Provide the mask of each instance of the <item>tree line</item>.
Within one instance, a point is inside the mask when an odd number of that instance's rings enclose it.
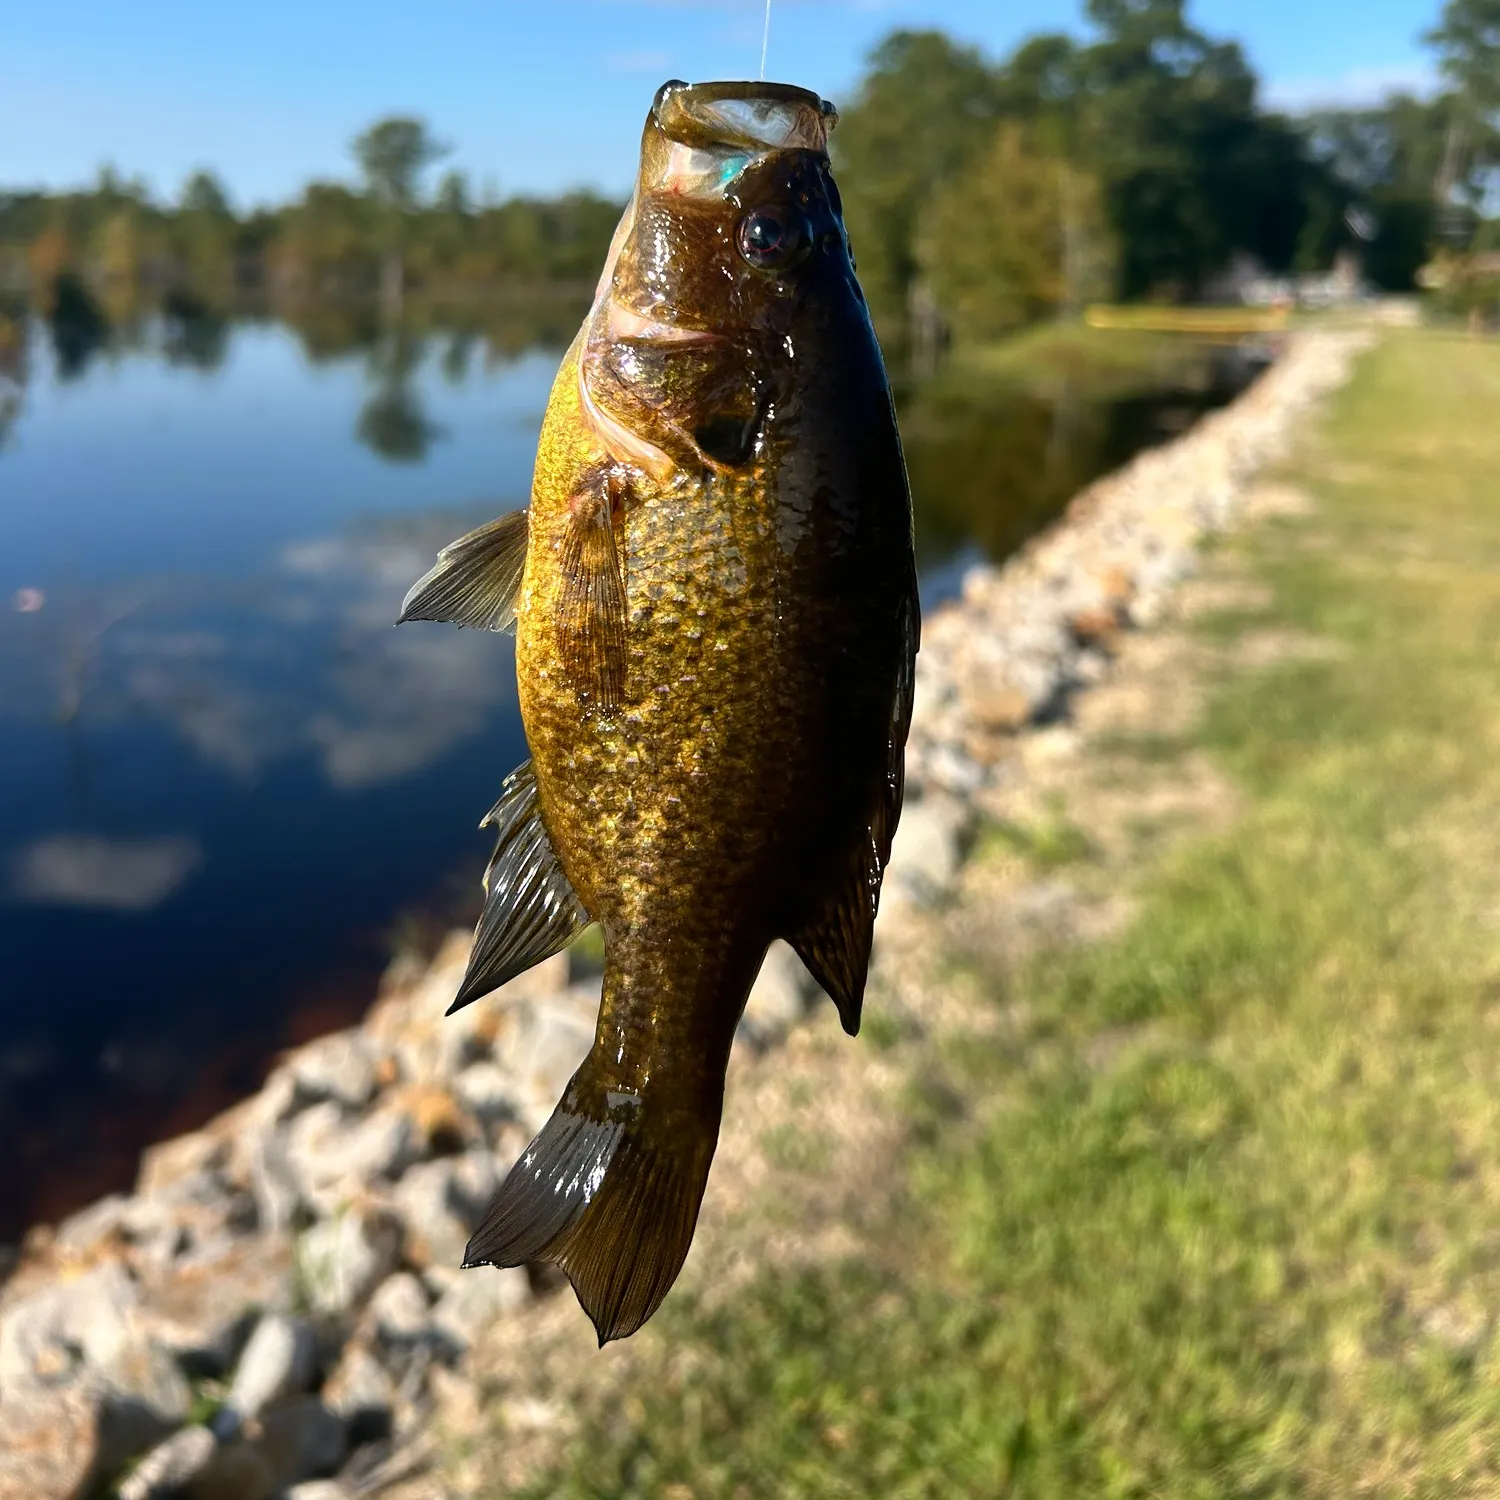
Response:
[[[1448,0],[1429,36],[1442,85],[1429,99],[1399,93],[1376,107],[1288,116],[1263,106],[1256,77],[1238,44],[1209,36],[1189,20],[1187,0],[1085,0],[1086,36],[1036,35],[997,63],[937,32],[898,31],[878,47],[833,140],[861,281],[880,320],[899,323],[912,314],[987,335],[1099,298],[1187,300],[1210,295],[1227,265],[1247,259],[1273,273],[1326,269],[1343,250],[1357,253],[1367,278],[1392,291],[1412,288],[1425,264],[1500,248],[1500,0]],[[395,117],[378,122],[351,144],[358,181],[312,181],[293,202],[239,214],[212,172],[197,171],[170,203],[107,168],[87,192],[0,192],[0,288],[27,289],[45,307],[85,307],[88,293],[191,293],[221,306],[249,293],[281,306],[343,300],[398,302],[410,294],[485,298],[504,288],[588,284],[597,273],[622,205],[593,193],[477,199],[463,174],[451,171],[427,186],[446,149],[418,119]]]
[[[501,283],[519,285],[585,283],[595,277],[620,212],[620,204],[593,192],[477,201],[463,173],[448,172],[430,195],[422,191],[424,171],[446,153],[423,121],[397,116],[378,122],[351,144],[360,182],[312,181],[292,203],[236,214],[223,183],[208,169],[193,173],[173,203],[155,201],[143,184],[105,167],[92,189],[68,193],[0,192],[0,283],[33,286],[48,296],[61,277],[83,276],[93,285],[161,290],[186,287],[215,301],[258,292],[284,302],[383,294],[398,301],[410,289],[462,296],[483,293]]]
[[[998,64],[936,32],[898,32],[875,52],[866,79],[835,134],[848,222],[863,282],[877,310],[890,316],[931,307],[960,329],[993,333],[1094,297],[1177,300],[1202,297],[1237,257],[1278,273],[1326,269],[1343,250],[1357,254],[1366,278],[1391,291],[1410,290],[1431,258],[1500,247],[1500,0],[1449,0],[1428,37],[1442,84],[1430,99],[1399,93],[1375,107],[1286,115],[1263,107],[1255,75],[1238,44],[1208,36],[1190,21],[1186,0],[1086,0],[1087,39],[1060,34],[1034,36]]]

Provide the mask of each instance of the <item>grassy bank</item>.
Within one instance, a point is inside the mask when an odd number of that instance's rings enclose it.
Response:
[[[1124,870],[1095,858],[1085,809],[1057,808],[1066,839],[987,839],[979,860],[1032,860],[1035,875],[1129,894],[1133,917],[1104,943],[1046,949],[1017,965],[960,955],[956,982],[980,988],[1008,1024],[926,1048],[878,1022],[861,1045],[911,1049],[911,1141],[906,1179],[892,1188],[877,1252],[794,1276],[766,1276],[726,1313],[676,1295],[641,1341],[628,1396],[601,1398],[543,1496],[740,1497],[1463,1495],[1495,1492],[1500,1470],[1500,961],[1500,381],[1500,346],[1431,334],[1392,335],[1303,445],[1288,479],[1313,500],[1310,514],[1263,521],[1208,560],[1228,603],[1190,626],[1205,707],[1183,728],[1115,738],[1105,750],[1119,783],[1184,779],[1205,760],[1231,791],[1232,821],[1177,839],[1155,839],[1143,798],[1138,856]],[[982,877],[964,899],[983,906]]]
[[[1193,379],[1205,364],[1207,343],[1191,334],[1144,328],[1094,328],[1078,320],[1039,323],[1001,341],[959,345],[953,352],[945,373],[949,379],[998,381],[1048,393],[1065,383],[1082,387],[1095,397],[1119,397]]]

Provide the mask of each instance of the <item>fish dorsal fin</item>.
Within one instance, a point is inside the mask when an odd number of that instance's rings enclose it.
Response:
[[[913,706],[915,662],[920,632],[920,616],[914,575],[903,600],[897,624],[899,664],[892,705],[884,776],[871,809],[868,824],[852,847],[840,878],[799,930],[786,936],[813,977],[835,1003],[844,1028],[851,1036],[858,1033],[881,887],[904,797],[904,753]]]
[[[498,843],[485,875],[486,903],[475,936],[467,970],[449,1015],[566,947],[592,920],[564,873],[539,814],[536,784],[529,759],[508,777],[499,800],[480,826],[494,825]]]
[[[439,621],[494,631],[506,631],[514,628],[528,542],[528,510],[518,510],[480,527],[442,549],[435,565],[406,594],[398,624],[413,620]]]

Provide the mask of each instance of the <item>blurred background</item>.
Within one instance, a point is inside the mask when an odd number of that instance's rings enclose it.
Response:
[[[278,1050],[359,1018],[394,952],[428,952],[439,934],[475,916],[488,840],[473,825],[523,751],[508,640],[391,625],[406,588],[455,534],[526,501],[534,446],[555,365],[578,324],[630,183],[642,117],[661,81],[756,75],[763,36],[760,3],[285,4],[230,8],[152,1],[6,8],[0,16],[0,1141],[0,1242],[131,1180],[141,1146],[194,1126],[255,1087]],[[1097,0],[1063,7],[1034,0],[774,0],[767,73],[828,95],[842,111],[834,149],[855,250],[897,389],[914,490],[924,602],[948,598],[971,560],[1005,558],[1084,484],[1242,391],[1297,319],[1404,296],[1478,332],[1500,317],[1500,17],[1487,1]]]

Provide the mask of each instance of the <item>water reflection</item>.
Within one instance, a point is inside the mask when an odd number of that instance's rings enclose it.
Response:
[[[227,353],[231,322],[227,315],[190,291],[174,290],[164,300],[162,310],[164,329],[162,351],[168,361],[207,373],[221,368]]]
[[[2,355],[20,440],[0,454],[0,1013],[0,1237],[127,1178],[141,1144],[198,1119],[252,1087],[273,1052],[301,1034],[351,1021],[368,1001],[397,916],[416,905],[473,901],[487,840],[474,826],[503,775],[523,757],[508,639],[429,626],[392,628],[404,590],[452,535],[521,501],[557,349],[497,353],[477,327],[433,338],[412,329],[332,352],[359,329],[344,322],[317,362],[302,357],[298,335],[272,323],[230,324],[203,307],[175,300],[154,314],[108,323],[83,314],[87,340],[46,321]]]
[[[427,417],[423,404],[412,383],[412,376],[425,350],[425,343],[402,328],[386,333],[375,342],[368,357],[368,375],[375,389],[361,410],[356,429],[359,440],[382,457],[393,462],[420,462],[433,442],[444,434],[442,428]],[[450,378],[449,384],[462,384],[462,373],[455,379]]]
[[[952,559],[1006,558],[1052,520],[1072,495],[1144,447],[1176,435],[1205,411],[1223,403],[1257,373],[1259,364],[1206,349],[1200,360],[1186,366],[1164,385],[1101,395],[1079,380],[1063,380],[1041,391],[948,373],[904,394],[899,403],[903,438],[917,512],[916,538],[927,606],[955,590],[962,570],[943,566]]]
[[[109,333],[109,324],[100,304],[80,275],[72,271],[63,271],[56,278],[47,314],[58,378],[65,381],[79,378],[85,371],[91,359],[104,345]]]
[[[24,310],[18,307],[9,307],[0,299],[0,450],[4,449],[20,413],[26,378],[26,341],[24,327]]]

